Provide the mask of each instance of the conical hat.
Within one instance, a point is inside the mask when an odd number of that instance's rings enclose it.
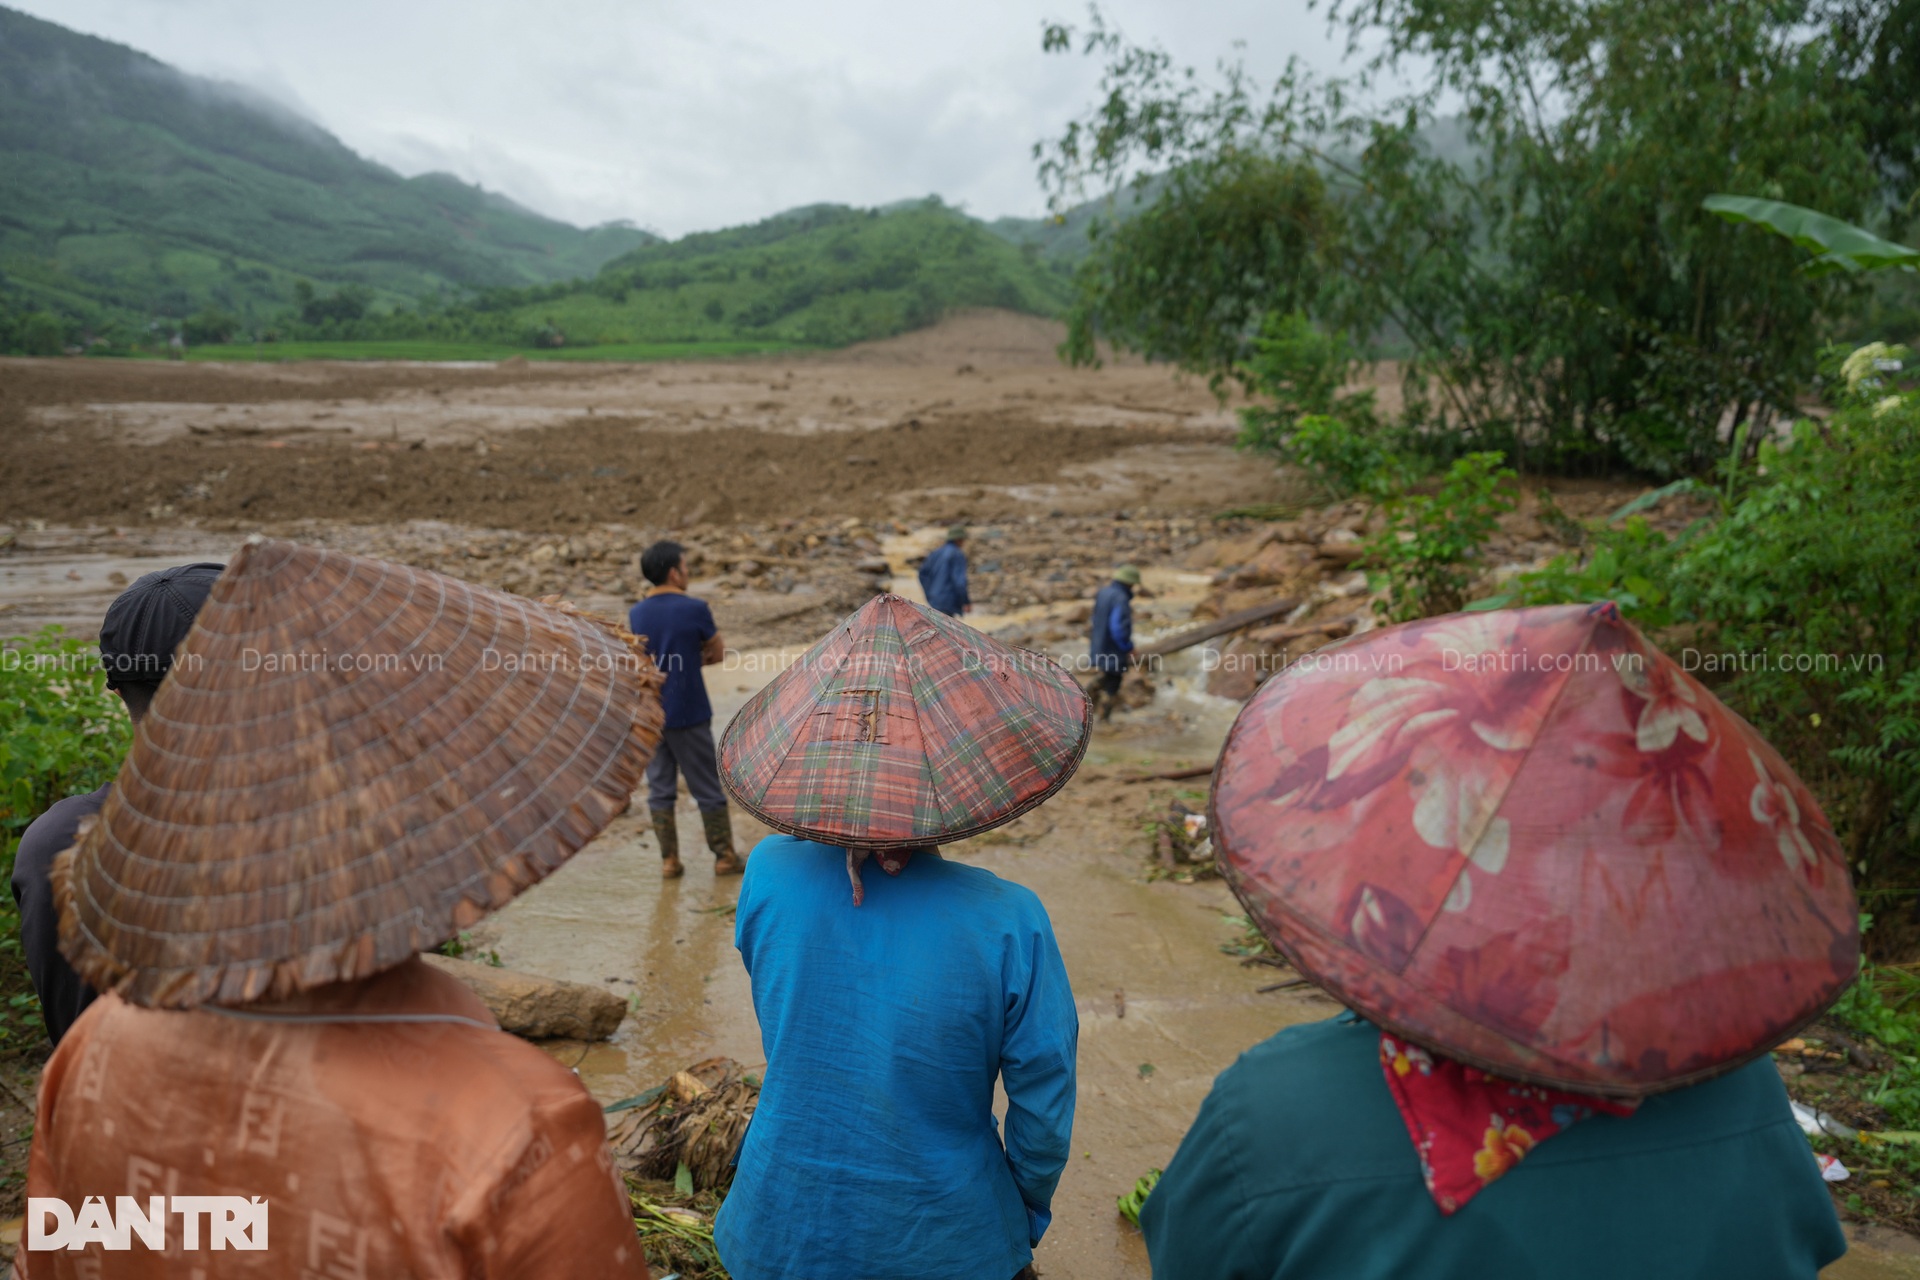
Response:
[[[1857,908],[1841,848],[1811,793],[1751,727],[1620,618],[1613,606],[1571,606],[1445,616],[1368,634],[1326,649],[1267,683],[1237,718],[1215,774],[1211,825],[1225,875],[1266,934],[1302,972],[1387,1030],[1492,1072],[1573,1090],[1631,1097],[1694,1082],[1755,1058],[1823,1010],[1857,975]]]
[[[144,720],[99,817],[53,867],[64,954],[88,983],[148,1006],[249,1002],[372,974],[437,945],[546,876],[624,808],[660,735],[659,673],[623,629],[579,614],[397,565],[284,542],[250,540],[220,577]]]
[[[1011,820],[1049,798],[1073,774],[1085,750],[1090,723],[1086,696],[1069,674],[1043,655],[1006,646],[955,620],[892,594],[882,594],[869,601],[747,703],[725,733],[720,755],[722,780],[735,800],[769,827],[853,850],[915,847],[957,840]]]

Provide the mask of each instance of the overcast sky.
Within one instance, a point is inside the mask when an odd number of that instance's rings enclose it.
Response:
[[[1040,53],[1043,20],[1084,21],[1084,0],[815,0],[740,0],[670,6],[653,0],[330,0],[322,5],[253,0],[5,0],[38,16],[140,49],[187,71],[243,83],[298,109],[360,152],[408,174],[444,169],[551,215],[585,225],[623,217],[668,236],[745,222],[816,200],[867,206],[934,192],[982,217],[1042,212],[1029,149],[1091,101],[1099,68],[1093,60]],[[1295,53],[1323,71],[1337,68],[1344,42],[1304,0],[1109,0],[1102,10],[1133,39],[1159,41],[1180,59],[1208,67],[1242,39],[1248,67],[1271,76]]]

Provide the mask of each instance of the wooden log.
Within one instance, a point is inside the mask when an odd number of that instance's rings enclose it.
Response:
[[[1121,775],[1120,780],[1127,783],[1137,783],[1151,781],[1192,779],[1209,775],[1214,772],[1215,765],[1210,763],[1205,765],[1186,768],[1149,772],[1135,772]]]
[[[1302,603],[1298,598],[1288,597],[1248,608],[1161,639],[1136,649],[1136,657],[1164,656],[1231,632],[1237,631],[1291,611]]]
[[[1356,615],[1324,622],[1294,626],[1282,626],[1262,628],[1249,633],[1249,638],[1263,644],[1282,642],[1306,636],[1320,634],[1334,635],[1349,632],[1358,620]]]

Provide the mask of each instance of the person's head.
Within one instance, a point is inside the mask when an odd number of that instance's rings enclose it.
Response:
[[[1137,567],[1131,564],[1121,564],[1114,572],[1113,576],[1114,580],[1131,587],[1138,587],[1141,581],[1141,576]]]
[[[683,587],[687,582],[684,548],[676,542],[669,540],[661,540],[648,547],[641,557],[641,571],[644,578],[654,586],[670,585]]]
[[[947,537],[950,542],[959,543],[966,541],[968,534],[967,526],[955,524],[947,529]]]
[[[100,629],[99,646],[108,688],[118,692],[135,722],[144,716],[165,675],[173,666],[176,648],[184,641],[224,564],[204,562],[173,567],[143,575],[111,602]]]

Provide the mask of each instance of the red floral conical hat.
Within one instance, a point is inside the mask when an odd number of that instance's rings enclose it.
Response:
[[[726,731],[720,753],[722,779],[735,800],[771,828],[851,849],[894,849],[954,841],[1011,820],[1053,795],[1075,771],[1085,750],[1090,720],[1086,696],[1067,672],[1043,655],[1007,647],[964,624],[890,593],[863,606],[746,704]]]
[[[1225,874],[1264,932],[1307,975],[1384,1028],[1490,1071],[1562,1088],[1633,1097],[1694,1082],[1750,1060],[1820,1012],[1855,978],[1859,951],[1857,910],[1841,849],[1813,796],[1760,735],[1604,604],[1443,616],[1368,634],[1319,651],[1263,687],[1236,720],[1214,777],[1212,824]]]

